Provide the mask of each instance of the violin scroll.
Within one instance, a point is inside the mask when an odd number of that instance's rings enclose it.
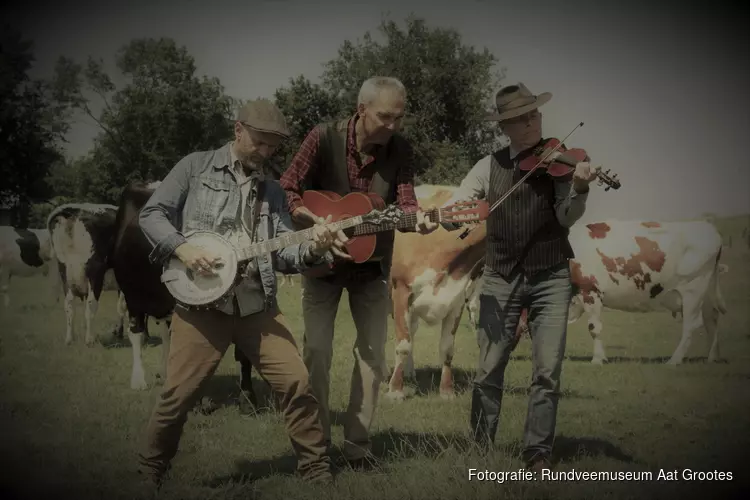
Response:
[[[621,187],[621,183],[617,177],[616,173],[610,176],[609,173],[612,169],[608,169],[605,173],[600,170],[597,173],[597,185],[601,186],[606,184],[605,192],[612,188],[616,190]]]

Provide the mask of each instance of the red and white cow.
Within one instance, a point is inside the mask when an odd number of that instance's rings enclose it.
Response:
[[[583,313],[587,314],[589,327],[594,343],[593,363],[601,363],[607,360],[601,338],[601,310],[603,306],[621,311],[642,312],[665,310],[682,314],[682,338],[668,363],[674,365],[682,362],[690,345],[693,331],[703,326],[713,339],[708,356],[709,363],[719,359],[718,328],[719,315],[727,312],[719,284],[722,238],[715,226],[706,221],[667,222],[606,221],[593,224],[574,226],[569,237],[576,254],[575,260],[571,261],[572,278],[579,291],[572,301],[570,322],[577,320]]]
[[[461,319],[464,307],[473,294],[484,263],[486,235],[485,223],[480,223],[473,229],[465,239],[460,239],[462,230],[448,231],[440,227],[429,235],[396,232],[391,273],[392,314],[395,326],[395,365],[389,384],[388,397],[399,401],[413,393],[412,387],[404,387],[404,379],[414,379],[413,342],[420,320],[431,326],[441,324],[440,356],[442,364],[440,391],[441,397],[450,398],[454,397],[451,366],[454,351],[455,335]],[[422,185],[417,188],[417,196],[421,207],[441,206],[451,197],[455,187]],[[516,338],[520,338],[520,328]]]
[[[588,317],[588,328],[593,340],[593,364],[601,364],[607,360],[601,338],[602,324],[601,317],[602,307],[628,312],[640,313],[664,310],[671,311],[673,316],[682,315],[682,332],[681,339],[668,364],[676,365],[682,362],[690,345],[693,331],[703,326],[709,336],[713,337],[708,357],[709,363],[719,360],[718,317],[727,311],[719,285],[719,275],[728,271],[728,265],[719,263],[722,246],[722,238],[715,226],[707,221],[665,222],[619,221],[606,221],[582,225],[574,225],[568,237],[576,257],[571,260],[571,276],[576,292],[571,302],[569,323],[575,322],[585,313]]]
[[[52,254],[49,232],[45,229],[21,229],[10,226],[0,226],[0,291],[3,295],[5,308],[10,306],[10,295],[9,288],[12,276],[29,277],[41,274],[47,275]]]
[[[48,215],[47,228],[50,235],[53,257],[52,261],[57,263],[58,272],[52,274],[62,280],[63,293],[65,297],[66,329],[65,344],[71,344],[73,340],[74,298],[78,298],[84,302],[86,325],[85,343],[89,346],[93,345],[96,338],[91,329],[91,323],[97,311],[101,293],[105,288],[105,281],[115,282],[113,278],[107,279],[107,275],[113,273],[109,268],[108,255],[114,238],[116,207],[108,205],[69,203],[57,207]],[[118,321],[122,321],[124,304],[120,295],[118,302]]]

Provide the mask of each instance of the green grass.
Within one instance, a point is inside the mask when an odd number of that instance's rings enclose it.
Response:
[[[510,481],[503,484],[468,481],[468,468],[511,471],[521,467],[516,457],[524,423],[531,366],[528,340],[521,342],[507,370],[505,399],[496,452],[483,458],[465,446],[470,399],[467,390],[477,355],[475,336],[464,318],[456,338],[455,373],[459,396],[451,402],[439,398],[438,330],[422,326],[415,344],[421,394],[398,404],[382,397],[373,430],[375,451],[385,463],[381,470],[357,474],[345,468],[329,491],[305,486],[293,476],[295,463],[281,419],[275,414],[240,416],[231,398],[237,396],[236,371],[230,351],[208,389],[215,401],[226,404],[210,415],[190,415],[171,479],[164,488],[164,497],[178,499],[237,498],[285,499],[296,498],[489,498],[643,498],[710,491],[719,497],[727,486],[739,487],[749,436],[750,325],[747,247],[736,244],[723,256],[731,271],[721,278],[729,313],[720,320],[721,354],[728,362],[712,365],[704,363],[708,345],[703,335],[695,335],[689,355],[694,360],[676,368],[663,365],[678,343],[680,324],[667,313],[639,315],[605,311],[603,339],[611,364],[591,366],[591,340],[582,321],[570,327],[555,448],[560,471],[653,471],[665,470],[732,471],[733,482],[642,481],[638,482],[572,481],[537,483]],[[159,387],[138,393],[128,389],[132,356],[130,348],[84,347],[81,311],[78,315],[76,343],[65,347],[63,305],[39,296],[46,283],[43,278],[14,280],[11,308],[0,313],[0,441],[3,445],[2,483],[26,498],[132,498],[137,446]],[[345,409],[352,363],[353,328],[345,296],[337,320],[331,399],[333,411]],[[280,300],[299,341],[303,335],[298,285],[282,288]],[[108,332],[114,317],[114,295],[106,293],[94,324],[98,332]],[[160,346],[146,349],[144,361],[151,382],[159,362]],[[334,424],[334,441],[341,444],[341,424]],[[393,341],[387,347],[389,366],[393,367]]]

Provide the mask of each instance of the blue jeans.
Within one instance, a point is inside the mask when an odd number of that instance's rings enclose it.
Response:
[[[497,430],[503,394],[504,375],[509,359],[522,309],[528,307],[528,323],[532,340],[533,373],[523,443],[522,459],[528,462],[539,455],[549,457],[554,442],[561,373],[565,349],[569,305],[572,293],[572,286],[568,261],[530,276],[517,272],[507,281],[495,271],[485,268],[480,299],[478,341],[480,352],[477,372],[473,384],[471,423],[474,438],[480,446],[491,447]]]

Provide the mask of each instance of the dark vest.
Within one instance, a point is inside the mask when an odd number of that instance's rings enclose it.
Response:
[[[328,190],[344,196],[352,191],[350,183],[347,162],[347,131],[349,119],[320,124],[319,127],[318,167],[310,178],[305,189]],[[387,205],[395,203],[397,199],[397,177],[400,167],[410,160],[410,145],[401,135],[394,134],[389,142],[376,151],[375,158],[361,174],[372,175],[372,180],[369,191],[381,197]],[[389,275],[395,236],[394,231],[379,233],[375,255],[381,256],[383,260],[355,265],[348,265],[339,266],[342,275],[362,272],[363,278]]]
[[[558,222],[555,213],[555,180],[547,175],[532,175],[522,184],[491,213],[487,220],[487,250],[486,265],[508,278],[518,268],[529,275],[552,267],[573,257],[573,251],[568,241],[569,230]],[[524,176],[515,166],[510,158],[509,147],[492,154],[492,161],[487,200],[491,206]]]

